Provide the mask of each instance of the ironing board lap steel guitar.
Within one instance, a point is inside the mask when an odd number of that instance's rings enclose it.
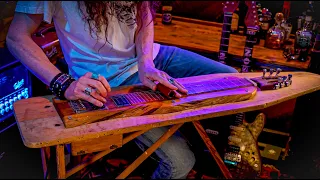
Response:
[[[215,104],[241,101],[249,99],[256,90],[255,83],[249,79],[233,77],[227,77],[229,78],[224,78],[188,83],[183,84],[188,91],[188,94],[179,99],[174,99],[175,92],[169,89],[161,84],[157,84],[158,91],[153,91],[146,87],[142,86],[128,86],[121,90],[115,90],[107,97],[107,101],[102,108],[96,107],[85,101],[78,100],[76,101],[64,101],[53,99],[54,104],[58,112],[64,123],[66,128],[70,128],[84,124],[111,119],[122,117],[127,117],[148,115],[155,114],[163,114],[177,112]],[[219,93],[223,91],[229,91],[229,94]]]
[[[315,74],[304,72],[291,72],[292,76],[284,80],[283,76],[277,76],[277,72],[272,79],[271,72],[269,76],[263,77],[266,74],[256,73],[220,74],[207,75],[195,77],[183,78],[179,79],[179,82],[190,88],[188,84],[212,81],[217,82],[220,80],[232,80],[237,79],[245,82],[246,87],[229,87],[225,90],[212,92],[210,90],[206,93],[194,94],[190,90],[190,94],[179,99],[168,98],[161,93],[153,92],[166,99],[163,101],[156,100],[148,103],[130,103],[134,104],[134,109],[131,105],[123,104],[126,106],[112,108],[112,106],[107,103],[105,109],[99,109],[86,112],[75,113],[67,101],[60,101],[56,99],[54,103],[56,107],[62,107],[63,103],[68,108],[60,110],[60,117],[52,102],[45,98],[41,97],[34,97],[18,101],[14,103],[14,110],[17,123],[23,141],[26,146],[32,148],[41,148],[44,174],[47,175],[47,163],[48,159],[52,159],[49,154],[50,149],[49,146],[55,146],[58,178],[67,178],[106,155],[127,143],[140,135],[153,128],[164,126],[172,125],[169,130],[124,170],[117,178],[121,179],[125,178],[146,159],[186,122],[192,122],[221,171],[225,178],[232,178],[232,176],[201,125],[199,120],[215,117],[262,109],[296,98],[305,94],[320,90],[320,76]],[[66,170],[64,155],[64,144],[71,144],[72,155],[78,155],[93,152],[99,152],[92,157],[89,161],[79,161],[78,165]],[[138,86],[117,87],[111,91],[110,97],[146,91],[151,92]],[[80,122],[84,125],[71,128],[65,128],[61,119],[61,112],[65,113],[66,117],[77,118],[81,120],[88,120]],[[108,120],[98,122],[90,121],[86,117],[94,117],[97,121],[106,116],[106,112],[117,112],[122,112],[114,116]],[[261,91],[257,88],[269,87],[265,89],[281,88],[279,90]],[[257,83],[257,87],[244,78],[248,78]],[[294,77],[294,83],[284,83]],[[144,115],[145,112],[153,112],[151,115]],[[122,116],[125,111],[126,117]],[[112,100],[112,104],[117,104]],[[131,114],[136,117],[130,117]],[[260,86],[264,84],[268,86]],[[193,88],[197,89],[193,84]]]

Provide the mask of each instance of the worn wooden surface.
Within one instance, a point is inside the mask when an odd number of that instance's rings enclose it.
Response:
[[[109,108],[79,113],[75,113],[68,101],[53,100],[54,105],[63,121],[66,128],[70,128],[94,122],[118,118],[161,114],[165,114],[183,111],[206,106],[247,100],[253,97],[257,89],[251,82],[245,79],[241,79],[236,77],[224,78],[215,79],[215,78],[208,77],[206,78],[202,78],[200,82],[190,87],[190,85],[200,80],[196,78],[186,79],[181,81],[189,92],[203,92],[211,87],[222,88],[225,90],[220,90],[216,92],[203,93],[201,94],[184,96],[178,99],[169,99],[157,100],[152,102],[136,104],[133,104],[129,106],[117,107],[111,99],[107,98],[107,103],[104,105]],[[145,92],[146,86],[136,85],[134,86],[129,86],[117,88],[113,88],[109,95],[110,97],[118,95],[122,95],[134,92]],[[205,81],[210,82],[216,82],[214,81],[225,82],[221,84],[226,84],[232,82],[238,84],[237,88],[231,89],[231,86],[221,85],[214,83],[215,85],[209,87]],[[147,88],[147,92],[151,89]]]
[[[75,142],[71,143],[71,154],[74,156],[76,156],[93,152],[97,152],[109,149],[114,149],[122,147],[123,135],[121,134],[116,134],[118,135],[113,135],[100,137],[98,138],[80,141]]]
[[[258,91],[255,97],[250,100],[239,102],[215,105],[192,109],[176,113],[149,115],[142,117],[129,117],[113,119],[80,126],[73,128],[65,128],[61,119],[52,104],[49,100],[41,97],[35,97],[18,101],[14,103],[14,111],[17,122],[24,144],[28,147],[33,148],[37,148],[59,144],[68,143],[115,134],[121,134],[149,128],[157,127],[204,119],[250,111],[263,109],[300,96],[316,91],[320,89],[320,75],[306,72],[290,72],[293,76],[293,83],[290,87],[267,91]],[[261,76],[261,73],[241,73],[237,74],[222,74],[206,75],[201,77],[224,77],[229,76],[246,77],[251,78]],[[281,75],[287,75],[288,72],[282,72]],[[198,76],[193,78],[201,79]]]
[[[60,145],[56,145],[56,157],[57,169],[57,173],[58,179],[65,179],[66,175],[66,170],[65,157],[64,144],[58,144]]]
[[[92,164],[96,161],[115,150],[110,148],[108,149],[103,151],[96,154],[90,159],[82,162],[70,170],[68,170],[66,174],[66,178],[67,178],[76,173],[82,169],[86,167],[91,164]],[[123,145],[134,139],[140,135],[148,131],[150,129],[145,129],[143,130],[134,132],[124,138],[123,139]]]
[[[185,49],[192,50],[199,52],[213,53],[217,53],[219,50],[221,36],[222,24],[219,23],[178,17],[173,17],[172,25],[163,25],[161,22],[161,15],[158,14],[155,22],[154,31],[154,40],[159,43],[169,45],[180,47]],[[283,55],[283,50],[278,50],[270,49],[263,47],[264,43],[264,40],[261,40],[260,44],[254,46],[253,51],[252,57],[259,62],[270,64],[274,64],[286,66],[296,68],[303,69],[307,69],[310,63],[310,60],[304,62],[300,62],[296,60],[287,62]],[[228,52],[229,54],[241,57],[243,56],[245,41],[246,37],[238,35],[231,34],[230,36]]]

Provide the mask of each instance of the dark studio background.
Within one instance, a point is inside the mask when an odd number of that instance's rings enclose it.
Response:
[[[293,130],[295,134],[292,141],[292,151],[296,155],[288,157],[286,161],[280,162],[280,164],[286,162],[290,165],[285,166],[284,171],[290,172],[293,176],[304,178],[308,177],[313,178],[320,178],[319,168],[315,168],[314,164],[318,158],[318,165],[320,166],[319,144],[316,138],[319,125],[319,115],[315,112],[319,111],[320,93],[316,92],[302,97],[298,99],[294,117],[295,127],[300,127]],[[5,152],[2,158],[0,156],[0,179],[5,178],[42,178],[42,169],[39,149],[29,149],[24,146],[19,133],[17,126],[14,126],[0,135],[0,153]],[[220,5],[224,1],[180,1],[178,0],[173,2],[173,15],[199,19],[218,22],[222,22],[222,10]],[[5,39],[8,29],[12,20],[16,3],[15,1],[0,1],[0,66],[2,59],[7,58],[14,59],[5,46]],[[292,32],[296,32],[296,17],[306,10],[309,1],[291,1],[290,17],[292,18],[293,29]],[[283,1],[260,1],[263,7],[267,8],[274,14],[282,11]],[[320,11],[320,1],[314,1],[314,7],[315,11]],[[320,20],[320,13],[317,13],[315,19]],[[243,10],[240,19],[246,15]],[[36,90],[34,96],[40,95]]]

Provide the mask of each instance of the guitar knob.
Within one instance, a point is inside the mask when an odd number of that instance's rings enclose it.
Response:
[[[265,78],[265,75],[267,71],[267,69],[263,69],[263,74],[262,78]]]
[[[283,70],[281,68],[277,68],[276,71],[276,75],[274,76],[278,76],[278,74]]]

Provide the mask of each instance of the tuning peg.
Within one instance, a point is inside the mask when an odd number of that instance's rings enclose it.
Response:
[[[284,84],[286,87],[290,86],[291,85],[290,81],[285,81]]]
[[[274,89],[279,89],[280,88],[280,84],[278,83],[274,85]]]
[[[267,71],[267,69],[263,69],[263,74],[262,78],[265,78],[265,75]]]
[[[269,77],[271,77],[274,71],[274,69],[270,69],[269,72],[270,73]]]
[[[286,82],[287,82],[287,85],[285,86],[290,86],[292,83],[292,74],[288,74],[288,78]]]
[[[277,68],[276,71],[276,76],[275,74],[276,78],[282,70],[281,68]]]
[[[283,81],[286,81],[287,80],[287,76],[282,76]]]
[[[278,77],[278,83],[280,87],[278,88],[283,88],[285,86],[285,82],[283,78],[284,77]]]

